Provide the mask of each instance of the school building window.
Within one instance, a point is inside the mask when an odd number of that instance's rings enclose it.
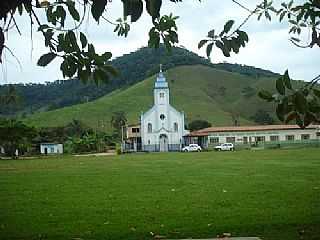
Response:
[[[256,142],[265,142],[265,136],[258,136],[256,137],[255,138]]]
[[[270,141],[279,141],[279,136],[270,136]]]
[[[294,135],[286,135],[286,140],[289,141],[294,141],[295,139]]]
[[[235,141],[235,137],[226,137],[226,142],[229,143],[234,143]]]
[[[219,143],[219,138],[217,137],[213,137],[215,138],[210,138],[210,144],[214,144]]]
[[[310,139],[310,135],[308,134],[302,134],[301,136],[301,140],[309,140]]]

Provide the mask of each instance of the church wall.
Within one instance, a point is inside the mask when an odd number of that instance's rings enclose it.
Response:
[[[184,114],[178,111],[171,106],[169,102],[170,98],[170,92],[166,81],[161,70],[155,83],[154,94],[154,106],[148,111],[144,114],[141,115],[140,121],[141,125],[141,129],[142,147],[144,151],[159,151],[160,139],[160,135],[166,135],[167,139],[162,141],[166,141],[165,144],[168,144],[168,151],[180,151],[183,141],[183,135],[185,134],[184,123]],[[148,124],[152,124],[152,132],[148,132]],[[164,143],[162,142],[161,146],[163,146]],[[177,127],[174,126],[176,122]]]

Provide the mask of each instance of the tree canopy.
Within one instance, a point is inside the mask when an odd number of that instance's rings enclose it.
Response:
[[[210,127],[213,126],[208,121],[199,119],[200,120],[195,120],[189,123],[188,128],[190,131],[194,131]]]
[[[17,150],[19,151],[27,146],[33,138],[37,135],[37,132],[35,128],[26,125],[20,121],[19,121],[12,119],[0,119],[0,144],[4,149],[6,154],[14,158]]]

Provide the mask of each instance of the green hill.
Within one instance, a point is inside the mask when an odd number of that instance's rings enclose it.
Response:
[[[128,87],[133,85],[157,73],[159,69],[159,64],[162,63],[165,69],[169,69],[180,66],[193,65],[204,65],[231,72],[236,72],[247,76],[256,77],[264,77],[277,76],[276,74],[269,71],[249,66],[226,63],[212,64],[209,60],[199,56],[195,53],[183,48],[174,47],[170,54],[166,51],[164,47],[160,45],[160,48],[156,49],[144,47],[133,52],[114,59],[110,64],[119,70],[119,76],[110,80],[107,84],[96,85],[92,82],[84,83],[76,79],[64,80],[58,80],[54,82],[48,82],[44,84],[28,83],[30,84],[13,84],[20,99],[19,104],[13,105],[9,107],[5,105],[0,105],[0,117],[13,116],[25,116],[37,112],[47,111],[95,100],[121,88]],[[9,85],[0,85],[0,96],[8,93]]]
[[[217,126],[222,125],[233,125],[232,116],[239,116],[240,125],[254,124],[250,118],[257,110],[262,109],[269,112],[273,117],[274,107],[255,96],[261,85],[265,88],[271,88],[275,83],[269,78],[256,78],[239,74],[216,69],[208,66],[200,65],[182,66],[170,69],[165,73],[170,86],[171,104],[179,110],[184,111],[188,122],[197,119],[205,119]],[[52,111],[37,113],[26,119],[26,122],[37,127],[58,126],[64,125],[75,119],[80,120],[92,127],[110,131],[110,121],[112,113],[116,111],[124,111],[127,115],[130,124],[138,123],[140,113],[149,109],[153,104],[153,86],[155,79],[155,75],[149,78],[125,89],[117,90],[103,97],[91,102],[76,105]],[[245,93],[248,88],[252,92],[248,97]]]

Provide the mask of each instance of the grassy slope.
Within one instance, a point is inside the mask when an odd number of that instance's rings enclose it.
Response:
[[[208,153],[138,154],[110,157],[71,157],[49,158],[20,161],[0,161],[0,239],[118,239],[152,239],[151,232],[165,236],[169,239],[204,238],[211,238],[224,232],[230,232],[234,236],[258,236],[265,240],[296,240],[301,239],[316,240],[320,239],[320,174],[319,149],[294,150],[242,151],[230,153]],[[303,239],[298,233],[303,230]]]
[[[242,113],[241,124],[253,124],[248,118],[253,115],[258,108],[268,108],[268,104],[254,97],[248,100],[241,97],[241,91],[246,86],[255,86],[259,80],[235,73],[227,72],[199,65],[178,67],[170,70],[166,74],[170,87],[172,103],[177,109],[184,111],[189,122],[195,119],[205,119],[211,122],[215,125],[231,125],[232,121],[231,112],[237,112]],[[110,128],[110,120],[112,112],[121,110],[126,112],[130,124],[138,122],[141,111],[146,111],[153,103],[153,85],[155,78],[151,77],[125,90],[118,90],[95,101],[53,111],[40,113],[34,115],[27,119],[27,122],[37,126],[52,126],[63,125],[74,119],[82,120],[91,126],[101,128],[103,125],[105,129]],[[217,92],[220,87],[226,87],[226,93],[223,97]],[[272,85],[274,82],[267,79],[262,81],[268,85]]]

